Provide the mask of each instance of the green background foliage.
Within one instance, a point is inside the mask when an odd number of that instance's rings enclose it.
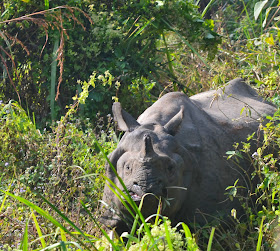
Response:
[[[120,101],[125,109],[136,117],[163,94],[172,91],[181,91],[190,95],[221,86],[235,77],[242,77],[265,98],[279,107],[279,41],[280,35],[278,26],[280,9],[278,1],[243,0],[239,1],[190,1],[177,0],[155,1],[123,1],[119,0],[109,1],[91,0],[67,1],[5,0],[0,3],[0,63],[1,67],[0,92],[0,250],[37,250],[49,247],[67,250],[71,247],[90,250],[111,243],[115,250],[130,250],[150,245],[151,249],[186,250],[240,250],[265,250],[278,247],[275,238],[279,230],[279,111],[260,127],[265,137],[256,153],[250,152],[251,143],[255,140],[253,135],[231,149],[225,149],[232,159],[246,158],[254,168],[253,178],[258,177],[259,181],[252,193],[258,200],[251,206],[238,183],[230,184],[226,192],[230,198],[237,197],[243,204],[247,222],[238,221],[239,212],[232,212],[233,225],[226,229],[215,221],[203,226],[194,226],[192,231],[182,222],[182,232],[171,226],[168,219],[156,217],[152,224],[141,222],[142,228],[112,239],[97,226],[98,206],[103,191],[105,158],[116,146],[121,135],[114,134],[116,127],[110,114],[111,106],[114,101]],[[211,2],[204,18],[201,13],[209,2]],[[144,217],[138,211],[136,219]]]
[[[117,94],[120,99],[124,96],[123,105],[133,114],[135,108],[141,106],[144,100],[135,100],[136,106],[130,109],[130,103],[126,103],[126,96],[141,93],[145,97],[145,86],[140,85],[137,90],[129,88],[132,81],[143,78],[156,83],[153,89],[153,94],[157,96],[164,88],[163,84],[167,81],[179,81],[174,73],[170,46],[164,39],[174,30],[192,44],[194,48],[207,50],[210,58],[215,54],[219,40],[211,25],[203,20],[192,1],[130,1],[126,2],[116,1],[50,1],[48,8],[54,8],[67,3],[67,7],[49,11],[26,18],[12,22],[0,24],[2,32],[0,38],[4,49],[9,52],[16,63],[17,74],[13,74],[16,88],[12,86],[6,73],[7,69],[3,66],[3,71],[1,96],[6,102],[6,97],[18,100],[14,89],[17,89],[23,106],[36,114],[36,118],[43,120],[49,119],[50,106],[49,101],[55,99],[50,91],[51,81],[51,75],[55,70],[63,79],[60,88],[60,93],[52,112],[58,117],[65,112],[65,106],[71,102],[71,98],[80,89],[77,80],[87,81],[94,70],[100,75],[108,70],[121,84],[119,90],[109,89],[98,85],[90,94],[87,104],[87,117],[94,116],[97,112],[108,113],[112,104],[111,97]],[[29,14],[45,10],[44,1],[11,1],[5,1],[1,6],[1,21],[11,20]],[[59,41],[58,61],[59,69],[51,69],[50,66],[54,60],[53,51],[55,41]],[[9,67],[10,72],[13,65],[10,59],[4,52],[4,59]],[[52,119],[56,118],[53,114]],[[16,36],[17,40],[13,40]]]

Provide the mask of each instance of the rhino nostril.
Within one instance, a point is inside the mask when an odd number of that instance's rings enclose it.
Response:
[[[138,183],[137,182],[133,182],[133,185],[137,185],[138,187]]]

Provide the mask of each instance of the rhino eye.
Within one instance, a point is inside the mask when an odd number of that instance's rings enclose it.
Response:
[[[169,165],[167,168],[168,172],[171,173],[174,171],[174,166],[173,165]]]
[[[125,169],[128,170],[130,170],[130,166],[129,165],[125,165]]]

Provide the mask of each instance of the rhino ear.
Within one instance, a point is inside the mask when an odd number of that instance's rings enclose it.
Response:
[[[111,163],[116,170],[117,164],[117,162],[119,158],[123,155],[125,151],[120,147],[117,147],[114,151],[109,154],[108,158],[110,162],[110,163],[107,162],[105,166],[106,172],[107,177],[112,180],[115,176],[115,175],[110,164]]]
[[[181,124],[182,120],[183,120],[184,108],[182,105],[181,108],[179,112],[164,125],[164,127],[167,131],[169,134],[174,136],[177,132]]]
[[[114,119],[118,124],[119,129],[123,131],[132,131],[137,127],[141,125],[130,115],[130,114],[123,110],[120,103],[119,102],[115,102],[113,105],[112,109],[114,117]]]

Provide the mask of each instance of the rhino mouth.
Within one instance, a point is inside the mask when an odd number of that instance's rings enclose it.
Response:
[[[136,201],[141,201],[141,200],[145,194],[153,194],[157,196],[157,194],[155,194],[151,191],[144,192],[141,187],[142,186],[140,186],[136,184],[135,184],[129,189],[129,193],[131,197],[134,200],[132,201],[138,202]],[[162,194],[158,196],[163,197],[167,197],[167,189],[162,189]]]
[[[145,194],[139,185],[134,184],[129,190],[129,193],[133,201],[140,201],[144,195]]]

